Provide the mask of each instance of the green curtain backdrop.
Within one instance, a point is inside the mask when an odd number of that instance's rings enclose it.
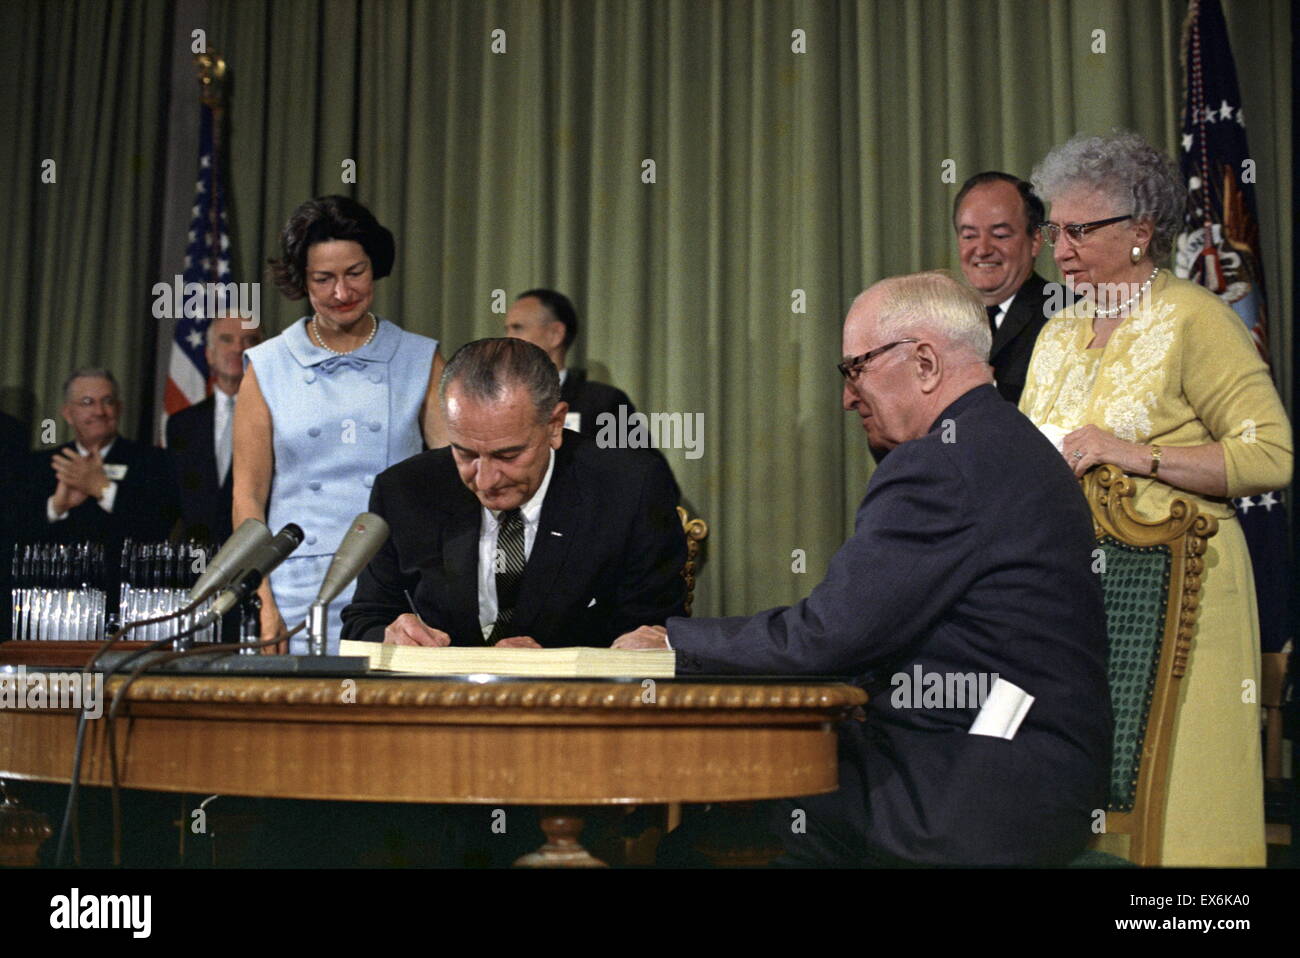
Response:
[[[713,527],[696,606],[701,614],[736,614],[794,600],[812,588],[849,528],[871,466],[857,422],[840,411],[840,322],[853,295],[883,275],[957,264],[948,210],[960,181],[983,168],[1026,174],[1047,149],[1078,131],[1133,127],[1174,154],[1181,99],[1180,38],[1184,0],[1038,2],[1034,0],[579,2],[280,0],[272,4],[210,0],[205,3],[20,3],[1,42],[11,68],[0,82],[18,117],[3,151],[11,212],[0,271],[19,316],[5,324],[2,384],[30,391],[44,416],[57,407],[57,381],[72,362],[102,361],[119,370],[129,397],[148,392],[148,287],[176,271],[157,267],[158,171],[166,144],[158,73],[177,37],[199,27],[231,67],[227,169],[236,280],[258,280],[289,211],[308,196],[345,191],[369,205],[399,238],[396,268],[378,287],[376,309],[409,329],[442,339],[444,352],[502,328],[493,295],[549,284],[573,296],[585,324],[572,363],[625,389],[643,411],[703,413],[703,456],[666,451],[691,506]],[[1257,166],[1276,367],[1289,397],[1292,303],[1290,26],[1286,0],[1225,3]],[[263,284],[264,322],[276,332],[302,312]],[[38,185],[39,156],[62,156],[58,187]],[[341,181],[345,160],[356,161],[356,184]],[[493,53],[494,30],[504,31],[505,53]],[[643,182],[644,161],[654,160],[655,182]],[[1056,278],[1046,253],[1039,268]]]

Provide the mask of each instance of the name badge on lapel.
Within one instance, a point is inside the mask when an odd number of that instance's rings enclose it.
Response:
[[[564,428],[577,432],[581,432],[581,413],[573,412],[566,413]]]
[[[105,463],[103,467],[105,475],[110,481],[119,482],[125,479],[128,471],[128,466],[124,464],[112,463]]]

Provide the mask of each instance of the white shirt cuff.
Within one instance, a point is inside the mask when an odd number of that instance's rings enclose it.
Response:
[[[54,497],[52,494],[47,500],[47,521],[52,523],[66,519],[69,512],[56,513],[54,507]]]

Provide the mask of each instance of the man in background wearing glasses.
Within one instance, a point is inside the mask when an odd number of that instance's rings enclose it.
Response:
[[[37,453],[27,476],[37,500],[29,510],[28,537],[68,542],[88,540],[105,543],[112,555],[127,537],[146,542],[166,540],[179,513],[179,499],[164,451],[127,439],[117,434],[122,405],[115,379],[108,369],[87,368],[74,371],[65,382],[62,415],[75,437],[50,453]]]
[[[831,559],[825,579],[802,601],[749,616],[710,619],[669,618],[665,627],[644,626],[617,639],[616,648],[674,648],[679,674],[828,675],[849,677],[870,693],[865,721],[846,721],[839,727],[840,761],[838,792],[774,803],[770,820],[791,865],[912,865],[1005,866],[1062,865],[1084,849],[1107,793],[1112,727],[1106,668],[1107,635],[1100,583],[1092,568],[1093,530],[1089,510],[1068,465],[1030,421],[994,390],[987,362],[990,334],[980,297],[951,275],[933,272],[884,280],[856,298],[843,329],[843,407],[857,414],[871,444],[890,452],[871,477],[851,535]]]

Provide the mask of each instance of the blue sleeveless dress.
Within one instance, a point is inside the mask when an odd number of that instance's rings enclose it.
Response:
[[[306,533],[303,543],[271,576],[271,591],[289,629],[305,619],[336,550],[355,515],[367,510],[374,477],[385,468],[420,452],[424,446],[419,420],[438,341],[410,333],[378,317],[375,338],[366,346],[341,356],[315,345],[307,329],[308,318],[299,321],[279,335],[244,352],[245,369],[252,364],[272,419],[274,466],[266,520],[273,533],[292,521]],[[328,620],[328,653],[336,655],[342,626],[341,611],[354,593],[351,584],[330,604]],[[291,639],[292,654],[308,653],[306,630]]]

